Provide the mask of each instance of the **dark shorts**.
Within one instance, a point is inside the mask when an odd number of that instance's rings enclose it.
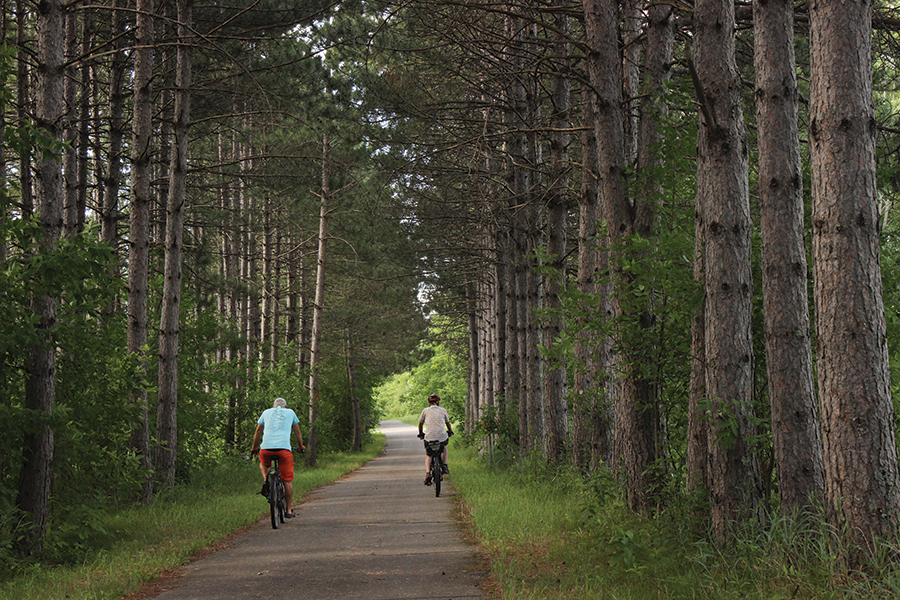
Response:
[[[279,470],[282,480],[286,482],[291,482],[294,477],[294,464],[293,453],[289,450],[271,450],[261,449],[259,454],[261,463],[267,468],[270,467],[274,458],[278,458],[279,462]]]

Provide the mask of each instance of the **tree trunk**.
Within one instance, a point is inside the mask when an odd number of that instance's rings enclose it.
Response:
[[[321,170],[322,180],[320,206],[315,296],[313,308],[310,361],[310,394],[307,466],[315,466],[317,457],[319,394],[319,368],[321,353],[322,325],[322,314],[324,306],[324,286],[326,257],[327,221],[329,206],[330,189],[329,138],[325,135],[322,142],[322,161]]]
[[[810,132],[812,167],[813,231],[818,382],[823,426],[826,513],[832,524],[843,532],[845,526],[861,546],[876,537],[895,536],[900,492],[891,396],[880,262],[880,227],[876,193],[875,115],[873,105],[871,51],[871,2],[835,3],[814,2],[810,6],[811,79],[810,84]]]
[[[156,471],[169,489],[174,489],[177,452],[178,360],[179,346],[180,306],[182,279],[183,231],[188,161],[188,137],[190,125],[191,50],[192,46],[192,0],[177,0],[178,43],[177,51],[174,127],[174,142],[171,149],[170,175],[167,208],[165,248],[165,262],[159,340],[159,381],[157,416],[157,437],[159,445],[157,450]]]
[[[705,318],[706,394],[713,408],[710,442],[710,494],[712,526],[717,539],[724,541],[733,523],[751,516],[759,516],[761,493],[758,460],[752,441],[755,431],[753,426],[751,318],[751,231],[748,184],[748,152],[741,105],[741,83],[735,59],[734,7],[730,0],[697,0],[694,15],[694,37],[696,90],[701,110],[698,140],[697,196],[703,217],[705,252]]]
[[[89,126],[91,110],[94,96],[91,78],[91,72],[93,61],[83,60],[79,73],[81,84],[81,97],[79,105],[80,121],[82,125],[79,129],[77,148],[77,192],[75,212],[76,227],[79,232],[83,230],[87,211],[88,177],[90,160],[89,155],[90,135],[93,128]],[[82,56],[88,56],[94,40],[93,17],[90,11],[83,11],[82,21],[83,25],[82,43],[81,48]]]
[[[54,433],[49,423],[53,410],[56,393],[56,344],[54,333],[57,317],[56,313],[57,299],[47,293],[32,298],[32,311],[36,319],[37,337],[26,360],[25,407],[35,417],[28,424],[23,442],[22,465],[16,506],[30,516],[29,535],[21,541],[20,551],[26,555],[40,555],[43,551],[49,513],[54,451]],[[44,137],[57,142],[62,142],[61,123],[64,111],[64,84],[65,8],[61,0],[51,0],[43,4],[37,19],[38,46],[36,123]],[[61,236],[63,229],[64,187],[59,156],[52,153],[37,153],[37,218],[40,224],[42,237],[37,241],[41,251],[51,252]]]
[[[641,74],[640,61],[643,47],[641,40],[643,33],[646,8],[643,0],[623,0],[621,4],[621,24],[620,33],[622,41],[621,64],[623,103],[623,122],[625,163],[630,165],[636,163],[639,141],[640,118],[639,101],[641,90]],[[650,3],[651,8],[656,5]]]
[[[127,348],[129,353],[138,357],[141,374],[147,373],[147,359],[145,349],[147,341],[148,316],[149,246],[150,235],[149,208],[151,197],[152,74],[154,55],[154,0],[137,0],[136,45],[134,56],[134,93],[132,127],[131,170],[131,203],[129,227],[129,267]],[[131,447],[140,459],[146,474],[138,500],[147,505],[152,497],[152,475],[147,397],[146,388],[140,387],[129,393],[130,401],[136,405],[139,417],[131,436]]]
[[[596,311],[596,306],[579,306],[579,312],[585,315],[578,317],[575,344],[576,365],[573,377],[572,428],[572,448],[573,462],[580,472],[587,473],[590,469],[594,451],[592,441],[594,434],[595,418],[601,402],[598,397],[599,385],[605,375],[598,371],[594,356],[598,345],[595,333],[589,329],[588,311]],[[599,251],[597,247],[597,224],[599,216],[596,162],[596,139],[594,130],[593,103],[585,102],[584,107],[584,127],[582,131],[582,184],[578,202],[579,212],[577,291],[586,298],[597,298],[596,281],[599,263]]]
[[[263,246],[262,251],[263,263],[261,287],[262,292],[261,305],[261,321],[259,354],[257,358],[261,368],[271,369],[274,365],[270,360],[272,339],[275,295],[274,288],[274,245],[273,210],[271,194],[266,193],[263,202],[262,220],[263,228]]]
[[[548,257],[555,272],[546,278],[545,307],[552,313],[558,313],[550,317],[544,329],[544,347],[553,353],[566,325],[559,311],[566,278],[567,234],[566,220],[569,202],[568,191],[570,166],[568,149],[570,137],[567,132],[570,127],[570,85],[568,77],[569,63],[561,63],[556,69],[558,74],[554,76],[553,85],[550,144],[550,183],[548,193],[547,221],[546,228]],[[562,462],[567,451],[569,431],[567,397],[567,383],[565,357],[561,354],[550,359],[545,372],[545,386],[547,459],[554,463]],[[554,22],[556,32],[552,52],[561,62],[570,54],[569,45],[566,40],[569,28],[568,16],[559,11]],[[566,7],[567,2],[563,1],[560,6]]]
[[[542,341],[542,330],[539,323],[538,312],[542,307],[542,277],[530,263],[530,259],[526,258],[524,307],[526,328],[525,334],[526,388],[525,398],[527,419],[525,445],[527,451],[545,451],[545,414],[543,398],[544,365],[540,345]],[[536,232],[527,233],[526,257],[532,256],[537,247]]]
[[[64,228],[66,236],[75,236],[79,231],[79,225],[77,207],[78,188],[77,171],[77,143],[78,129],[87,127],[87,123],[79,123],[77,118],[79,114],[77,98],[76,73],[74,66],[70,61],[74,61],[77,57],[79,48],[77,35],[78,25],[77,11],[67,11],[65,22],[65,35],[66,41],[65,60],[70,63],[66,70],[64,90],[65,100],[64,132],[63,137],[67,145],[63,153],[64,193]]]
[[[506,268],[507,278],[506,292],[505,344],[504,403],[505,409],[503,425],[507,426],[511,425],[516,426],[507,432],[512,441],[518,442],[519,438],[518,415],[518,408],[521,395],[521,363],[519,352],[518,318],[516,261],[512,239],[512,233],[509,233],[506,244],[508,249],[505,254],[507,262]]]
[[[363,427],[359,394],[357,393],[356,372],[356,360],[354,350],[352,331],[349,327],[346,331],[346,359],[349,393],[349,397],[351,405],[352,420],[353,426],[351,451],[360,451],[362,444],[362,431]]]
[[[302,253],[297,260],[297,276],[298,302],[297,313],[298,317],[297,332],[297,369],[299,373],[304,373],[308,365],[308,341],[310,326],[310,318],[308,314],[309,303],[307,294],[305,288],[305,282],[307,279],[307,274],[306,265]]]
[[[522,119],[524,113],[525,91],[520,74],[523,68],[521,19],[517,13],[522,9],[510,4],[504,19],[505,33],[509,40],[514,68],[506,93],[508,98],[503,116],[505,129],[509,132],[506,141],[506,183],[509,194],[504,212],[508,220],[506,246],[506,253],[508,281],[507,290],[506,374],[505,402],[517,417],[509,421],[516,426],[513,434],[521,448],[525,448],[527,443],[526,381],[524,304],[524,250],[523,219],[519,209],[525,202],[529,173],[525,168],[525,126]]]
[[[283,342],[287,348],[298,343],[299,333],[299,325],[300,321],[299,312],[300,282],[303,280],[298,276],[301,271],[296,267],[296,263],[299,259],[292,250],[289,250],[286,257],[287,260],[285,272],[285,290],[287,298],[284,335]],[[293,240],[288,238],[287,244],[293,247]]]
[[[122,0],[114,0],[111,14],[112,60],[110,71],[108,135],[108,153],[106,178],[104,182],[104,204],[101,211],[101,239],[113,249],[117,246],[118,201],[121,176],[121,158],[124,135],[124,85],[126,74],[126,57],[122,47],[125,27],[125,17]],[[139,48],[135,52],[153,52]]]
[[[692,315],[691,330],[691,369],[690,374],[687,436],[685,458],[686,468],[686,489],[693,495],[703,495],[709,492],[709,436],[710,424],[706,400],[705,302],[701,301]],[[698,197],[695,212],[694,279],[701,290],[705,277],[704,219]],[[702,502],[696,502],[695,510],[699,511]]]
[[[757,125],[758,132],[761,251],[768,386],[771,411],[773,443],[782,515],[790,515],[799,509],[808,510],[821,503],[824,484],[822,449],[813,379],[807,289],[807,266],[803,232],[803,197],[800,150],[797,115],[798,97],[794,51],[793,4],[786,0],[757,0],[753,3],[754,15]]]
[[[528,375],[528,346],[527,339],[528,309],[526,299],[527,294],[526,289],[528,284],[527,275],[527,265],[524,255],[524,236],[521,231],[517,231],[517,248],[515,268],[516,288],[516,314],[517,359],[520,375],[519,379],[518,396],[519,429],[518,433],[520,450],[531,450],[532,440],[528,428],[528,416],[527,399],[529,386]]]
[[[602,141],[597,152],[600,193],[610,243],[625,243],[635,229],[635,212],[625,193],[625,116],[622,109],[622,80],[617,40],[617,7],[614,1],[602,0],[586,0],[584,4],[586,40],[592,51],[588,60],[588,71],[595,94],[590,100],[595,103],[595,138]],[[643,357],[621,339],[617,361],[621,370],[615,404],[615,456],[620,462],[613,467],[622,474],[629,504],[633,510],[646,511],[651,505],[654,488],[651,468],[657,456],[656,433],[657,428],[656,407],[651,395],[651,385],[639,369]],[[617,258],[611,256],[614,274],[611,301],[614,315],[620,319],[629,316],[628,300],[632,277],[622,268],[615,266]]]
[[[509,280],[505,241],[504,235],[493,232],[491,236],[494,252],[492,275],[495,285],[493,292],[493,324],[492,337],[494,341],[492,350],[494,358],[492,393],[492,398],[496,411],[496,416],[501,422],[505,419],[507,411],[507,399],[506,395],[507,383],[506,379],[507,373],[506,361],[508,306],[508,292]],[[497,206],[494,211],[498,216],[502,214],[502,208]]]
[[[16,33],[17,63],[17,123],[27,123],[33,110],[30,94],[29,75],[30,54],[27,49],[26,39],[29,28],[29,12],[26,8],[26,0],[16,0],[16,19],[17,29]],[[30,153],[27,148],[20,148],[18,169],[21,211],[23,219],[29,218],[33,215],[34,209],[32,169]]]
[[[542,452],[546,451],[546,415],[544,397],[544,374],[545,366],[543,354],[540,349],[543,339],[542,327],[538,316],[544,305],[544,294],[543,277],[538,271],[538,264],[534,257],[540,243],[541,231],[541,215],[537,205],[542,192],[540,176],[532,175],[527,181],[524,200],[527,208],[523,211],[525,219],[525,237],[524,252],[526,268],[525,274],[526,350],[526,396],[529,436],[527,449]],[[542,142],[537,134],[538,124],[541,118],[538,83],[530,79],[525,86],[525,166],[535,172],[539,172],[543,165]],[[537,25],[531,22],[526,28],[526,36],[537,36]]]
[[[282,334],[282,296],[283,292],[282,287],[282,235],[280,231],[277,231],[274,236],[274,243],[276,259],[273,266],[273,277],[274,281],[272,291],[273,296],[270,334],[269,345],[269,361],[273,368],[277,366],[280,356],[280,341]]]
[[[466,433],[473,433],[476,427],[479,387],[481,362],[479,344],[475,283],[471,281],[466,281],[466,305],[468,328],[468,350],[467,373],[466,418]]]
[[[655,236],[654,224],[658,204],[663,191],[659,176],[655,175],[664,162],[659,147],[663,140],[659,129],[668,114],[668,105],[665,97],[670,76],[673,57],[674,29],[673,7],[667,4],[653,3],[648,10],[645,58],[645,76],[647,88],[644,92],[641,108],[637,162],[638,173],[641,181],[641,201],[635,204],[635,229],[643,236]]]

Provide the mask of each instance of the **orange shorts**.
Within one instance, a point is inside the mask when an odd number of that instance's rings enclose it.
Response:
[[[278,458],[279,462],[279,470],[282,480],[286,482],[291,482],[294,477],[294,464],[293,453],[288,450],[271,450],[261,449],[259,453],[261,463],[268,469],[271,465],[274,458]]]

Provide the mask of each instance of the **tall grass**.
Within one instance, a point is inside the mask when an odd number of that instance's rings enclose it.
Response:
[[[135,593],[146,582],[189,561],[191,557],[220,543],[234,533],[259,521],[268,511],[268,504],[260,494],[261,478],[257,465],[234,456],[195,474],[190,485],[176,489],[171,497],[159,500],[149,507],[130,508],[105,516],[96,527],[97,536],[83,553],[80,563],[51,567],[35,566],[0,584],[0,600],[53,600],[71,598],[86,600],[112,600]],[[298,461],[294,483],[295,503],[311,490],[326,484],[357,468],[382,451],[385,437],[377,433],[361,453],[339,453],[320,455],[314,469],[307,468]]]
[[[485,551],[491,568],[485,586],[494,599],[555,599],[641,600],[664,599],[869,599],[900,598],[900,578],[894,565],[897,549],[887,545],[877,548],[866,574],[848,571],[842,561],[842,536],[830,530],[821,519],[774,519],[765,525],[749,523],[736,533],[733,542],[724,547],[709,542],[703,532],[697,532],[687,509],[672,505],[653,519],[641,517],[628,510],[608,481],[587,482],[567,472],[552,473],[540,467],[491,468],[471,450],[459,444],[451,456],[453,482],[460,493],[458,508],[467,523],[471,536]]]

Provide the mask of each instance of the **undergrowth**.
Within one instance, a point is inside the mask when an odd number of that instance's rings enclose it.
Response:
[[[871,553],[865,573],[849,570],[840,557],[846,555],[843,535],[828,528],[820,515],[803,519],[774,516],[766,523],[744,523],[728,544],[715,544],[706,531],[700,531],[688,500],[674,500],[652,517],[640,516],[627,508],[610,477],[599,476],[589,481],[570,472],[522,463],[492,468],[471,449],[460,446],[454,452],[452,480],[459,491],[460,512],[464,515],[472,538],[484,549],[491,567],[484,588],[496,599],[529,599],[576,598],[614,600],[681,599],[796,599],[800,600],[877,599],[900,596],[900,575],[893,564],[898,548],[882,544]]]

